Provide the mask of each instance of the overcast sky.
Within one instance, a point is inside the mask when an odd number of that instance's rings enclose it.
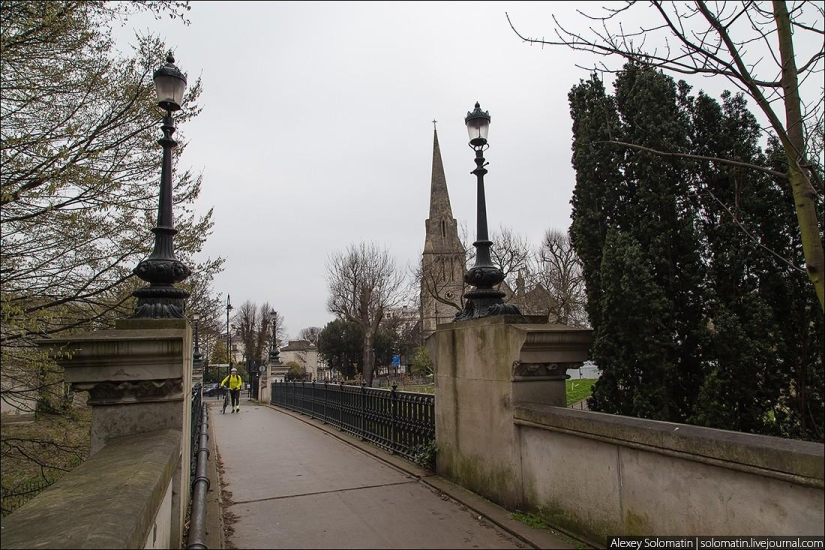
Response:
[[[571,124],[567,95],[572,86],[589,75],[575,64],[592,66],[595,58],[560,47],[539,47],[522,42],[507,25],[506,10],[522,35],[551,35],[553,13],[572,27],[585,25],[574,11],[582,2],[230,2],[192,2],[190,25],[138,16],[116,34],[125,45],[136,30],[160,35],[175,51],[176,63],[191,79],[203,78],[202,113],[183,130],[189,143],[180,164],[204,175],[198,210],[214,207],[215,227],[203,255],[226,257],[226,269],[215,278],[215,289],[237,306],[245,301],[268,302],[284,316],[291,338],[306,326],[323,326],[334,318],[327,310],[326,262],[330,254],[364,240],[388,246],[403,270],[416,264],[422,252],[431,177],[433,118],[437,127],[454,217],[475,235],[476,192],[473,157],[463,120],[476,101],[492,115],[485,186],[490,230],[506,225],[537,246],[547,228],[569,229],[574,173],[571,167]]]

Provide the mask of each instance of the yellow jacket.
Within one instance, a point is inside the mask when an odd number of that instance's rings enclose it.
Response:
[[[241,389],[243,385],[241,376],[236,374],[236,375],[229,374],[221,383],[221,387],[227,385],[228,380],[228,386],[230,390],[236,390]]]

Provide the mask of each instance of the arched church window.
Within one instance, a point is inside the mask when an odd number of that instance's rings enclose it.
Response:
[[[446,222],[443,220],[441,220],[441,232],[442,238],[445,238],[446,236]]]

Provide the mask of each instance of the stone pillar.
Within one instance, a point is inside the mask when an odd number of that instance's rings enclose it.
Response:
[[[258,390],[259,402],[263,403],[267,403],[271,400],[270,391],[271,369],[272,369],[271,364],[268,363],[265,368],[261,373],[259,379],[259,388]]]
[[[168,429],[181,430],[180,457],[173,476],[172,501],[172,541],[181,541],[189,493],[189,461],[191,441],[192,335],[191,327],[186,319],[127,319],[117,321],[116,329],[86,333],[63,339],[41,340],[39,344],[48,350],[65,371],[65,380],[72,385],[73,391],[89,391],[88,403],[92,409],[90,454],[98,453],[110,440],[126,436]]]
[[[439,325],[434,338],[427,341],[435,365],[436,409],[437,473],[512,510],[521,507],[522,481],[517,427],[514,423],[514,403],[532,403],[565,406],[566,369],[577,368],[586,358],[592,338],[590,329],[577,329],[561,325],[547,324],[545,316],[494,316]]]

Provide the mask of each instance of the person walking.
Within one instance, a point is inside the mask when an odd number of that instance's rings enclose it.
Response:
[[[243,384],[241,376],[237,374],[237,370],[234,366],[230,372],[230,373],[221,383],[221,387],[228,387],[230,392],[232,413],[240,412],[239,401],[240,390],[243,386]]]

